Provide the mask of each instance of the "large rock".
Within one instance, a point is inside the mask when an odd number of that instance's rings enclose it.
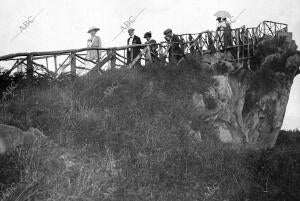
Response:
[[[214,55],[205,56],[203,59],[203,66],[210,69],[215,73],[213,77],[215,81],[214,85],[209,88],[208,92],[201,94],[195,93],[192,98],[194,108],[193,115],[204,119],[212,124],[220,140],[226,143],[247,144],[253,148],[265,148],[274,146],[282,125],[291,87],[295,76],[299,73],[300,59],[300,55],[293,41],[288,38],[282,43],[276,39],[262,41],[258,46],[258,50],[251,67],[254,71],[232,62],[228,62],[232,59],[230,55],[218,53]]]

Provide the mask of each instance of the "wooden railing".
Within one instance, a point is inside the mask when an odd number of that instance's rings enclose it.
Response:
[[[56,76],[63,72],[67,72],[74,76],[81,70],[103,72],[106,68],[133,67],[137,61],[142,60],[142,63],[148,62],[152,62],[149,45],[142,44],[140,45],[135,45],[106,48],[89,48],[73,49],[56,51],[19,53],[0,56],[0,65],[6,64],[10,66],[7,72],[10,73],[21,66],[25,66],[26,72],[29,77],[35,73],[40,74],[44,72],[51,73]],[[182,34],[178,35],[181,40],[179,44],[185,55],[190,54],[209,54],[221,51],[221,52],[230,51],[233,56],[235,61],[240,62],[248,61],[253,57],[256,45],[260,38],[267,36],[276,37],[281,32],[287,32],[288,28],[287,24],[280,23],[269,21],[265,21],[253,28],[243,28],[232,29],[229,33],[223,30],[215,31],[209,31],[193,34]],[[164,42],[153,44],[159,47],[158,48],[159,56],[165,57],[159,61],[168,63],[169,61],[168,49],[172,43]],[[127,63],[126,52],[129,48],[141,48],[141,53],[135,58],[131,58],[131,63]],[[90,50],[97,50],[98,56],[97,60],[88,60],[86,57],[86,52]],[[85,62],[91,62],[94,64],[94,68],[90,69],[85,69]],[[100,56],[99,51],[104,55]]]

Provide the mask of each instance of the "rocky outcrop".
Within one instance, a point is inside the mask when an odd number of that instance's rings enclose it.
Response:
[[[232,57],[230,54],[218,53],[211,55],[205,56],[202,61],[202,66],[211,70],[214,75],[214,85],[209,88],[208,92],[201,94],[195,93],[192,98],[193,106],[193,116],[201,119],[212,124],[216,132],[219,139],[223,142],[227,143],[246,144],[253,148],[265,148],[274,146],[282,125],[291,87],[295,76],[299,73],[300,59],[300,55],[294,42],[289,38],[281,38],[279,39],[266,39],[259,43],[257,50],[250,67],[232,62]]]

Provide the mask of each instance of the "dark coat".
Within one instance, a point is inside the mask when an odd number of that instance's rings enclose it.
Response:
[[[184,52],[182,48],[181,49],[181,45],[180,43],[182,42],[177,35],[173,34],[171,38],[172,39],[170,39],[166,41],[170,42],[174,44],[170,44],[169,53],[169,59],[171,62],[175,61],[175,62],[180,60],[184,55]]]
[[[133,48],[128,48],[127,51],[127,64],[131,63],[131,61],[133,61],[135,57],[137,57],[141,51],[141,49],[140,51],[141,47],[135,47]],[[133,37],[132,45],[141,44],[142,44],[141,41],[140,37],[139,37],[135,35]],[[130,38],[128,38],[127,43],[128,46],[129,44],[129,42]]]

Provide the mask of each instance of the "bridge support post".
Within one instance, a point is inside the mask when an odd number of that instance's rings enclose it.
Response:
[[[46,57],[46,66],[47,70],[49,70],[48,59],[48,57]]]
[[[238,29],[236,30],[237,42],[237,58],[238,64],[240,61],[240,39],[239,41],[240,34],[240,30]]]
[[[96,64],[98,67],[101,59],[100,57],[100,53],[97,49],[97,62],[96,63],[98,64]]]
[[[216,43],[215,41],[216,46],[215,44],[216,51],[219,51],[219,42],[221,42],[222,41],[220,36],[218,32],[220,31],[216,31],[215,34],[215,39]]]
[[[32,56],[31,54],[27,56],[27,62],[26,75],[29,82],[32,83],[33,79],[33,74],[34,70],[33,65],[33,54]]]
[[[203,44],[202,33],[199,34],[199,40],[198,38],[199,42],[200,50],[201,55],[203,55]]]
[[[152,63],[150,62],[152,62],[151,51],[149,44],[147,47],[146,56],[148,60],[148,62]]]
[[[115,69],[116,67],[116,50],[114,49],[111,50],[112,55],[111,62],[111,69]]]
[[[56,74],[58,70],[57,67],[57,57],[58,56],[54,55],[54,62],[55,70],[55,74]]]
[[[246,33],[244,32],[240,32],[242,38],[241,43],[242,43],[241,46],[242,44],[241,48],[242,54],[241,53],[243,61],[244,63],[245,55],[245,48],[247,48],[246,44],[244,43],[246,42],[245,39]]]
[[[74,52],[71,52],[70,59],[71,70],[71,74],[72,78],[75,78],[76,76],[76,56]]]
[[[249,33],[249,32],[248,28],[246,31],[247,45],[247,66],[249,70],[251,70],[250,61],[250,55],[251,57],[250,52],[250,42],[252,43],[253,39],[251,41],[249,41],[251,36]]]

